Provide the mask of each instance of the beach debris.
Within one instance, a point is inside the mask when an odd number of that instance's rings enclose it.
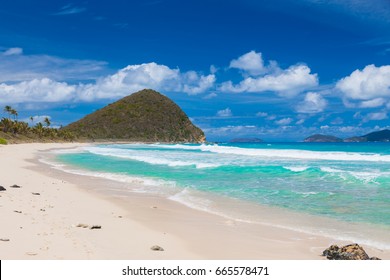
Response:
[[[40,211],[45,212],[46,210],[42,208],[41,210],[40,208]]]
[[[7,242],[11,240],[7,238],[1,238],[0,241]]]
[[[11,186],[9,187],[11,188],[21,188],[21,186],[15,184]]]
[[[152,251],[163,251],[165,250],[161,247],[157,245],[155,245],[150,248]]]
[[[89,228],[92,230],[93,229],[99,229],[103,228],[99,225],[93,225]]]
[[[0,191],[6,191],[6,189],[2,186],[0,186]]]
[[[374,257],[370,258],[363,248],[360,245],[356,244],[351,244],[341,247],[340,247],[336,245],[331,245],[328,249],[324,250],[322,255],[327,257],[327,259],[332,260],[377,260],[380,258]]]
[[[90,226],[87,224],[79,223],[81,224],[77,224],[76,227],[87,228],[92,229],[90,230],[95,229],[100,229],[103,227],[99,225],[94,225]]]
[[[22,211],[16,210],[13,211],[16,213],[22,213]]]
[[[40,195],[40,193],[36,192],[32,192],[33,195]]]
[[[75,226],[77,227],[86,228],[90,227],[86,224],[81,223],[77,225]]]

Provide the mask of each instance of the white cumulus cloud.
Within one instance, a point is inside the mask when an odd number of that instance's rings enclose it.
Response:
[[[373,99],[365,101],[361,101],[360,106],[362,108],[372,108],[379,107],[385,104],[385,102],[386,102],[384,98],[377,98]]]
[[[259,77],[249,77],[240,82],[239,84],[235,85],[230,81],[222,83],[220,87],[221,91],[236,93],[247,92],[262,92],[271,91],[276,92],[283,96],[290,97],[296,96],[298,93],[314,87],[318,85],[318,79],[317,74],[312,74],[311,69],[307,66],[302,64],[298,64],[289,67],[289,68]]]
[[[10,48],[1,53],[1,54],[5,56],[16,55],[21,55],[23,53],[23,49],[18,47],[13,47],[15,48]]]
[[[388,116],[386,111],[383,111],[379,112],[375,112],[369,113],[363,118],[363,122],[366,122],[374,120],[377,121],[381,120],[388,119]]]
[[[267,117],[268,115],[268,113],[266,112],[260,112],[256,113],[256,116],[259,117]]]
[[[390,100],[390,65],[378,67],[374,65],[368,65],[362,70],[356,70],[346,77],[337,82],[336,87],[342,93],[346,106],[355,106],[354,102],[357,102],[357,106],[364,108],[380,107]]]
[[[114,74],[97,80],[96,84],[89,84],[80,86],[79,94],[79,98],[85,100],[91,100],[99,98],[111,98],[122,97],[139,90],[146,88],[150,88],[162,91],[185,92],[191,95],[204,92],[213,87],[215,81],[215,77],[212,73],[206,76],[193,71],[181,73],[179,69],[172,69],[167,66],[152,62],[136,65],[130,65],[120,70]]]
[[[229,67],[238,69],[243,70],[247,72],[251,75],[258,75],[263,74],[267,72],[261,53],[256,53],[255,51],[251,51],[236,59],[232,60]]]
[[[81,83],[73,85],[65,82],[58,82],[53,79],[47,78],[36,78],[26,81],[15,83],[0,83],[0,102],[9,104],[28,102],[52,102],[92,101],[98,99],[110,99],[123,97],[141,89],[147,88],[151,88],[162,91],[183,92],[190,94],[196,94],[204,92],[214,86],[215,78],[214,74],[204,75],[200,74],[194,71],[190,71],[182,73],[179,69],[172,69],[167,66],[157,64],[155,62],[136,65],[130,65],[120,70],[113,74],[98,79],[93,83]]]
[[[293,120],[293,119],[289,117],[287,118],[283,118],[277,121],[275,121],[275,124],[283,126],[289,125]]]
[[[227,109],[220,110],[217,112],[217,116],[222,117],[231,117],[233,115],[231,109],[229,108],[225,108]]]
[[[296,111],[300,113],[318,113],[323,111],[327,105],[327,102],[320,93],[312,92],[308,92],[305,96],[304,100],[296,106]]]
[[[15,84],[8,85],[4,83],[0,83],[0,102],[4,103],[8,103],[15,104],[13,103],[34,102],[57,102],[70,101],[75,97],[77,88],[76,86],[69,85],[64,82],[57,82],[47,78],[41,79],[35,79],[30,81],[26,81]]]

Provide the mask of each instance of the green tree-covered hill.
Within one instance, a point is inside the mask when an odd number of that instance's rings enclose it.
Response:
[[[203,142],[205,138],[203,131],[197,127],[193,125],[185,113],[171,100],[167,97],[151,89],[145,89],[138,92],[134,93],[106,106],[63,128],[66,131],[73,133],[76,137],[81,139],[102,140],[118,140],[131,141],[154,142]]]

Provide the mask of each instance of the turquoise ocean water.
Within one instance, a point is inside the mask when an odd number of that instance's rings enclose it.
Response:
[[[247,144],[212,144],[208,145],[174,144],[121,144],[92,146],[55,154],[57,161],[74,170],[78,170],[79,174],[93,175],[123,182],[124,187],[129,183],[137,183],[142,186],[137,191],[157,193],[190,206],[206,210],[213,198],[226,197],[238,202],[245,201],[255,204],[270,206],[356,224],[368,225],[390,231],[390,143],[265,143]]]

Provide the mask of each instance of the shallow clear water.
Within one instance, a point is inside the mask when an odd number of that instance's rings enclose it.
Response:
[[[315,215],[323,216],[349,222],[366,223],[376,225],[390,226],[390,143],[339,143],[335,144],[321,143],[257,143],[255,144],[181,145],[152,144],[98,145],[58,154],[57,160],[68,165],[93,172],[99,176],[121,181],[125,178],[135,178],[146,186],[143,191],[160,193],[184,203],[190,202],[196,206],[203,207],[201,199],[194,200],[191,191],[202,191],[206,200],[208,194],[215,194],[265,205],[275,206]]]

